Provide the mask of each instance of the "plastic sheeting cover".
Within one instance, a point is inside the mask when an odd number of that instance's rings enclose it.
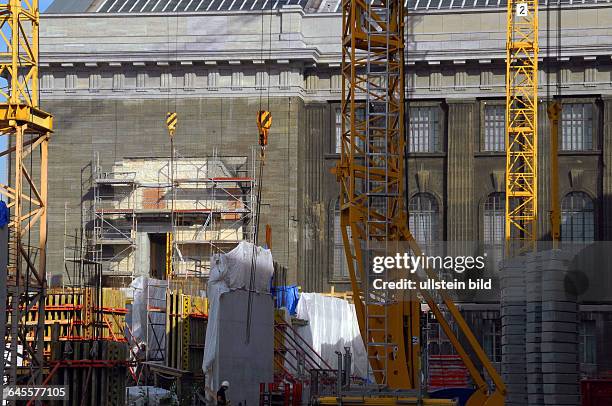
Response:
[[[4,201],[0,201],[0,228],[2,228],[9,223],[10,219],[9,209]]]
[[[128,401],[127,406],[152,406],[174,404],[178,404],[178,399],[174,393],[168,390],[162,388],[150,386],[133,386],[127,388]]]
[[[213,390],[217,384],[208,379],[213,376],[211,372],[217,353],[218,330],[220,314],[218,310],[220,298],[222,294],[231,290],[248,288],[251,284],[251,270],[254,269],[253,290],[262,293],[269,293],[271,279],[274,271],[272,256],[270,250],[255,246],[251,243],[243,241],[236,248],[225,254],[216,254],[211,257],[207,296],[209,300],[209,313],[202,369],[207,377],[207,390]]]
[[[286,308],[292,316],[296,314],[297,304],[299,300],[299,293],[297,285],[291,285],[289,286],[281,286],[272,288],[272,294],[275,298],[276,306],[278,308]]]
[[[352,354],[352,374],[362,378],[367,378],[367,358],[365,348],[360,333],[354,305],[342,299],[327,296],[317,293],[301,293],[297,308],[297,318],[309,321],[307,325],[297,328],[298,332],[329,365],[336,369],[338,363],[336,351],[344,353],[344,347],[350,347]]]

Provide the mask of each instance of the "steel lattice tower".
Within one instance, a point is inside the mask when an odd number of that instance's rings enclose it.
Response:
[[[380,386],[394,388],[415,389],[419,387],[419,363],[420,343],[411,337],[419,337],[419,300],[391,297],[390,293],[373,292],[370,286],[374,277],[393,278],[386,273],[377,275],[370,271],[373,255],[382,255],[401,250],[401,243],[412,239],[407,227],[407,212],[405,208],[404,161],[404,7],[401,1],[375,0],[371,2],[344,0],[343,5],[343,57],[342,142],[341,161],[337,169],[341,190],[340,204],[342,233],[353,291],[363,293],[354,297],[361,331],[364,338],[371,372]]]
[[[372,288],[375,277],[391,283],[407,275],[396,272],[373,273],[372,268],[373,256],[409,252],[416,256],[424,255],[408,228],[408,212],[406,208],[404,98],[405,8],[402,0],[343,0],[342,48],[343,52],[342,140],[340,161],[335,171],[341,189],[340,198],[341,228],[359,327],[367,352],[370,371],[379,387],[418,396],[421,388],[420,297],[426,302],[468,370],[477,388],[469,400],[472,405],[502,405],[505,394],[505,385],[450,297],[442,292],[431,292],[419,289],[420,299],[414,291],[391,292]],[[494,383],[496,389],[491,389],[448,321],[449,315]],[[437,279],[436,273],[425,268],[426,277]],[[439,303],[444,305],[447,313],[442,312]],[[423,278],[422,274],[413,277]]]
[[[538,42],[538,0],[510,0],[508,4],[507,17],[506,126],[507,135],[506,142],[506,216],[505,233],[508,253],[514,253],[534,249],[537,235],[537,108]]]
[[[52,129],[52,116],[39,109],[38,88],[38,58],[39,12],[37,0],[11,0],[0,3],[0,13],[3,47],[0,59],[1,93],[5,100],[0,106],[0,135],[8,138],[7,147],[0,154],[10,161],[9,184],[0,184],[0,192],[4,197],[10,211],[8,257],[6,273],[6,285],[2,286],[6,307],[2,312],[3,339],[7,347],[3,373],[8,379],[9,384],[41,384],[43,369],[44,310],[46,279],[47,208],[47,163],[48,143]],[[35,312],[35,320],[29,320],[26,316]]]

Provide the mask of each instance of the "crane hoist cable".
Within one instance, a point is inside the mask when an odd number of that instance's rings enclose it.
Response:
[[[174,252],[173,248],[174,242],[174,215],[175,203],[174,170],[174,137],[176,132],[178,121],[178,116],[176,112],[168,112],[166,118],[166,124],[170,140],[171,153],[170,160],[170,183],[172,199],[171,208],[171,231],[166,233],[166,259],[165,274],[167,279],[172,278],[173,268],[173,256]]]
[[[175,215],[176,191],[174,176],[175,176],[175,156],[174,137],[176,133],[178,121],[177,104],[177,91],[178,82],[172,87],[172,81],[175,76],[172,71],[178,62],[178,32],[179,18],[178,11],[175,9],[174,56],[174,63],[171,68],[168,86],[169,88],[166,103],[167,104],[166,125],[170,140],[170,165],[169,172],[171,195],[170,232],[166,232],[166,260],[165,273],[167,279],[171,279],[174,272],[174,264],[175,224],[176,220]],[[170,47],[171,41],[170,17],[167,22],[167,31],[168,59],[171,59],[171,51]],[[170,112],[170,94],[173,87],[174,107]]]
[[[258,176],[256,182],[257,191],[255,205],[255,215],[253,233],[253,247],[249,281],[246,332],[246,343],[249,344],[252,318],[252,295],[255,282],[255,276],[257,260],[257,248],[259,228],[262,190],[263,186],[263,170],[265,163],[265,154],[268,143],[268,136],[272,123],[272,116],[270,112],[270,65],[272,49],[272,25],[273,3],[270,1],[270,7],[268,12],[269,22],[268,32],[269,36],[268,41],[268,53],[267,64],[264,60],[264,19],[266,12],[262,8],[261,18],[260,58],[262,63],[266,63],[266,75],[261,75],[260,91],[259,98],[259,109],[257,113],[257,125],[259,134],[258,143],[260,151],[259,170]],[[263,107],[263,102],[264,80],[267,93],[267,105],[265,110]]]
[[[270,112],[270,67],[272,39],[272,11],[273,9],[272,2],[270,2],[269,17],[269,23],[268,32],[269,36],[268,41],[268,59],[266,75],[261,75],[262,82],[266,79],[267,99],[267,105],[265,110],[263,107],[263,94],[264,86],[260,86],[259,103],[259,110],[257,113],[257,125],[259,133],[259,141],[261,164],[263,165],[265,161],[265,150],[268,144],[268,136],[272,121],[272,116]],[[264,17],[265,13],[262,9],[262,16],[260,48],[260,57],[263,63],[264,59]]]

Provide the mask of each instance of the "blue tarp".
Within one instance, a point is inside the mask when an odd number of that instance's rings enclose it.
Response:
[[[296,285],[292,285],[288,286],[272,287],[272,293],[275,298],[275,303],[277,308],[285,307],[291,315],[295,315],[297,306],[299,299],[299,294],[298,289]]]
[[[4,201],[0,201],[0,228],[4,228],[9,222],[9,210],[5,202]]]

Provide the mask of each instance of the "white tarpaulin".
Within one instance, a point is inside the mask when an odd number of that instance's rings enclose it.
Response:
[[[336,368],[338,363],[336,351],[344,353],[344,347],[350,347],[352,354],[352,374],[362,378],[366,378],[367,372],[367,358],[365,348],[360,333],[354,305],[345,300],[327,296],[317,293],[301,293],[297,308],[297,318],[309,321],[308,324],[297,328],[298,333],[311,345],[332,368]]]
[[[148,359],[153,360],[160,360],[164,359],[165,349],[165,324],[166,290],[169,282],[150,278],[144,276],[140,276],[133,280],[129,287],[133,290],[133,302],[131,310],[132,333],[139,343],[146,343],[148,354]],[[152,309],[161,309],[161,312],[149,311]]]
[[[212,369],[217,355],[219,331],[219,303],[221,295],[231,290],[252,288],[255,292],[270,293],[270,282],[274,271],[272,256],[270,250],[255,246],[251,243],[243,241],[233,250],[225,254],[216,254],[211,257],[211,265],[207,293],[209,308],[208,321],[202,369],[206,375],[206,387],[208,393],[216,392],[215,387],[220,383],[212,381],[214,375]]]
[[[178,404],[178,400],[176,394],[168,390],[162,388],[150,386],[134,386],[130,387],[127,387],[128,402],[127,403],[128,406],[156,406]]]

